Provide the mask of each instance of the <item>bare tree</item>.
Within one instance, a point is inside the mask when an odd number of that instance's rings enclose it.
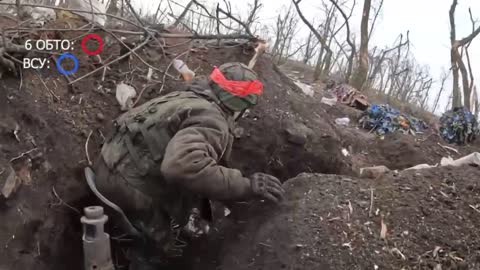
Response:
[[[177,26],[180,22],[181,23],[184,18],[187,14],[187,13],[191,7],[194,3],[193,1],[190,1],[184,9],[182,13],[178,16],[173,24],[173,26]]]
[[[436,98],[435,99],[433,106],[432,113],[436,113],[435,112],[438,106],[441,96],[445,89],[445,85],[446,81],[449,77],[450,76],[450,72],[446,72],[444,71],[441,76],[441,86],[438,93]]]
[[[361,43],[360,45],[358,66],[356,71],[352,79],[351,83],[354,87],[358,89],[362,89],[367,79],[368,73],[368,55],[369,27],[369,18],[371,6],[371,0],[364,0],[364,4],[362,17],[361,24]]]
[[[302,62],[305,64],[308,64],[309,60],[313,57],[319,44],[319,43],[318,39],[315,39],[313,32],[310,31],[305,42],[306,46],[306,47],[303,51],[303,58]]]
[[[316,71],[314,75],[314,79],[324,78],[328,73],[330,69],[332,56],[333,53],[326,38],[307,20],[301,11],[299,5],[302,0],[291,0],[295,6],[297,12],[304,23],[310,30],[321,44],[322,48],[326,53],[324,65],[317,63]]]
[[[463,60],[463,58],[459,50],[464,47],[469,45],[473,40],[480,32],[480,26],[475,30],[475,24],[473,24],[473,29],[472,33],[468,36],[458,41],[456,36],[455,15],[455,10],[459,0],[453,0],[452,4],[449,11],[450,26],[451,56],[451,60],[453,79],[453,96],[452,107],[458,107],[462,106],[462,92],[463,92],[463,105],[468,108],[471,108],[470,100],[471,96],[472,87],[469,82],[469,72]],[[461,92],[459,82],[460,80],[460,73],[462,77],[462,90]]]
[[[386,60],[393,61],[390,59],[388,59],[388,55],[392,52],[397,52],[397,62],[399,62],[402,55],[402,51],[403,47],[408,46],[410,41],[409,38],[409,32],[407,32],[406,39],[403,43],[403,34],[400,34],[398,44],[391,48],[384,49],[377,55],[373,55],[370,67],[369,66],[370,70],[368,78],[368,87],[372,87],[374,84],[378,74],[385,68],[384,64]],[[379,90],[384,90],[383,86],[383,82]],[[385,74],[383,74],[381,78],[382,79]],[[396,70],[393,72],[396,73]]]
[[[293,13],[292,6],[290,6],[285,14],[280,13],[277,17],[276,24],[273,30],[275,34],[275,40],[274,44],[272,48],[272,53],[273,59],[280,63],[283,58],[287,58],[289,57],[293,39],[297,30],[298,20]],[[299,51],[297,50],[295,53]]]
[[[347,29],[346,40],[350,47],[350,54],[348,57],[348,65],[345,76],[345,80],[350,83],[350,78],[352,73],[354,58],[356,54],[356,46],[354,42],[352,41],[351,36],[351,32],[350,28],[349,19],[353,12],[353,10],[355,6],[355,0],[353,2],[353,4],[351,9],[350,16],[347,16],[346,14],[339,5],[336,0],[330,0],[331,3],[338,9],[345,21],[346,29]]]
[[[370,41],[371,38],[374,32],[376,23],[379,15],[381,11],[383,6],[384,0],[381,0],[378,7],[373,9],[375,10],[374,18],[369,31],[369,35],[368,40]]]

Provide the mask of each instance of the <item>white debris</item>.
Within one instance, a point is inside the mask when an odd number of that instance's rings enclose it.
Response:
[[[440,161],[441,166],[454,166],[471,165],[475,165],[480,166],[480,154],[479,152],[475,152],[471,154],[456,160],[454,160],[450,157],[446,158],[442,158],[441,163]]]
[[[231,214],[231,210],[230,212],[229,208],[225,207],[224,210],[224,216],[226,217],[230,215]]]
[[[306,84],[299,81],[294,81],[297,86],[303,91],[303,93],[311,97],[315,96],[314,95],[314,92],[311,86]]]
[[[350,123],[350,119],[348,117],[344,117],[342,118],[337,118],[335,121],[336,124],[342,126],[348,126]]]
[[[405,169],[405,171],[410,170],[416,170],[425,169],[434,168],[438,166],[438,164],[433,165],[425,164],[421,164]]]
[[[192,80],[195,76],[195,72],[190,69],[186,63],[185,63],[181,60],[176,59],[174,60],[173,61],[173,65],[176,70],[182,75],[184,80],[187,81],[188,81]]]
[[[347,157],[350,155],[350,154],[347,149],[343,148],[341,151],[344,156]]]
[[[150,81],[151,81],[153,74],[153,70],[154,69],[150,68],[148,70],[147,76],[147,80]]]
[[[56,20],[56,14],[54,10],[50,8],[38,7],[34,7],[31,11],[30,16],[33,22],[32,23],[37,26],[43,26],[46,22],[54,20]]]
[[[91,22],[92,22],[92,15],[91,13],[93,5],[93,8],[94,13],[101,13],[105,14],[107,9],[107,5],[109,1],[90,0],[84,1],[86,0],[73,0],[68,3],[68,8],[85,11],[86,12],[72,12],[82,17]],[[102,26],[105,26],[106,20],[106,15],[94,14],[93,17],[93,22]]]
[[[329,98],[323,97],[321,100],[321,102],[330,106],[332,106],[336,104],[337,103],[337,99],[335,98]]]
[[[133,99],[136,95],[136,91],[135,90],[132,86],[122,83],[121,83],[117,85],[116,90],[116,98],[120,105],[122,111],[126,111],[133,107]]]

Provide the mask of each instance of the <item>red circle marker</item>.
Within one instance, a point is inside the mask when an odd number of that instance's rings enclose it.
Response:
[[[99,35],[95,34],[88,34],[82,39],[81,44],[82,49],[86,54],[91,55],[96,55],[102,52],[104,43],[103,44],[103,40]],[[88,50],[88,49],[86,46],[86,42],[91,39],[97,40],[97,41],[99,44],[98,48],[96,50],[92,51]]]

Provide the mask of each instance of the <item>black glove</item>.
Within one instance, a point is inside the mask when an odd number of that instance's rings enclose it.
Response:
[[[285,192],[280,181],[275,177],[271,175],[263,173],[254,173],[250,178],[253,194],[263,199],[269,200],[275,203],[279,203],[284,197]]]

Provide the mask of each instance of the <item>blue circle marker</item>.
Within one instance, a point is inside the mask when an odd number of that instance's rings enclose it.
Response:
[[[73,54],[69,53],[62,53],[58,58],[56,64],[57,70],[63,75],[69,75],[77,71],[79,67],[79,62],[78,60]],[[71,59],[74,63],[74,67],[70,70],[66,71],[61,65],[62,60],[66,59],[64,58],[68,58]]]

